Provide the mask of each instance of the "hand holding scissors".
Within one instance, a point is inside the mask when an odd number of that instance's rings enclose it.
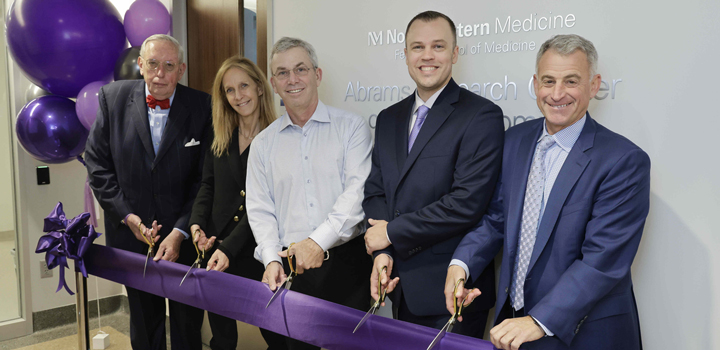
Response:
[[[186,274],[183,278],[180,283],[180,287],[181,286],[192,270],[199,267],[201,263],[204,258],[205,251],[204,247],[202,251],[199,250],[197,243],[194,239],[193,244],[195,249],[197,253],[197,257],[195,261],[193,263],[188,270]]]
[[[426,350],[430,350],[436,345],[437,345],[447,332],[451,332],[455,324],[461,316],[462,311],[465,305],[467,299],[467,295],[462,301],[458,307],[457,290],[461,283],[464,284],[464,279],[459,279],[455,284],[453,296],[455,298],[453,303],[454,307],[454,311],[453,315],[443,327],[440,331],[436,336]]]
[[[287,289],[289,290],[292,284],[293,280],[297,275],[293,259],[294,256],[289,253],[294,243],[291,243],[288,247],[288,253],[287,258],[289,267],[291,271],[290,275],[280,284],[266,306],[266,309],[281,291],[283,289]]]
[[[377,289],[378,297],[373,305],[364,316],[352,332],[355,333],[371,314],[375,315],[377,311],[384,303],[387,291],[387,287],[382,289],[383,286],[380,280],[381,276],[387,273],[387,266],[383,266],[378,276]]]

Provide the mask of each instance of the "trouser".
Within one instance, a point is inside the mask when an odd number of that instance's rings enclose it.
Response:
[[[364,234],[342,245],[329,250],[329,259],[323,262],[321,267],[308,270],[294,279],[291,290],[328,301],[360,310],[364,312],[371,307],[370,284],[370,276],[372,269],[372,257],[367,254],[365,249]],[[321,348],[287,337],[287,349],[293,350],[306,349],[319,349]],[[286,274],[290,274],[287,259],[283,259],[283,264]]]
[[[210,347],[214,350],[236,350],[238,341],[237,321],[214,313],[208,312],[208,319],[212,333],[212,338],[210,341]],[[264,268],[262,264],[256,260],[249,254],[243,254],[230,262],[230,266],[224,272],[258,281],[260,281],[264,272]],[[285,337],[276,333],[260,328],[261,333],[268,346],[268,350],[281,350],[286,348],[286,344]],[[210,257],[214,253],[214,249],[206,253],[206,257]]]
[[[163,350],[167,349],[166,340],[165,322],[166,316],[165,298],[126,286],[130,311],[130,327],[131,345],[134,350]],[[170,333],[172,350],[202,350],[201,330],[203,319],[203,310],[171,300],[169,300]]]

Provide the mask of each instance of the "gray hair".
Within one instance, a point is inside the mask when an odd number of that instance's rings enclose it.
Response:
[[[309,43],[301,39],[288,37],[283,37],[274,44],[271,54],[271,60],[276,54],[281,53],[296,47],[300,47],[304,49],[307,53],[309,57],[314,68],[319,68],[318,59],[314,47]]]
[[[545,52],[552,49],[562,56],[572,55],[575,51],[579,50],[586,54],[587,59],[590,70],[590,75],[594,76],[597,70],[598,54],[592,42],[576,34],[568,34],[564,35],[556,35],[543,43],[538,51],[536,61],[536,74],[538,69],[538,65]]]
[[[145,40],[141,46],[140,51],[140,56],[145,58],[146,48],[147,44],[152,41],[163,41],[171,43],[175,47],[178,54],[178,64],[184,64],[184,51],[181,45],[176,39],[171,36],[163,34],[156,34],[149,37]]]

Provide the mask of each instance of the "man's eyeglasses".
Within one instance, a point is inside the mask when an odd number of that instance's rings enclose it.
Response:
[[[177,64],[174,63],[169,61],[164,62],[160,62],[154,59],[149,59],[151,60],[144,60],[147,67],[149,71],[153,71],[153,72],[157,71],[160,66],[162,65],[164,71],[167,73],[173,72],[176,68]]]
[[[293,69],[292,68],[292,72],[297,76],[300,77],[308,75],[311,69],[305,66],[300,66]],[[278,70],[278,71],[274,73],[274,78],[275,77],[280,80],[287,80],[290,76],[290,70]]]

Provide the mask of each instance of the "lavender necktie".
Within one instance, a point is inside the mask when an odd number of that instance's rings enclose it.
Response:
[[[510,293],[513,309],[518,310],[524,307],[524,284],[529,264],[536,238],[540,212],[542,207],[543,195],[545,180],[545,171],[543,162],[546,152],[555,142],[552,136],[546,134],[540,141],[536,148],[527,183],[524,201],[518,253],[515,264],[515,272]]]
[[[422,126],[429,111],[428,107],[422,104],[417,111],[417,117],[409,137],[408,149],[408,153],[409,153],[417,137]]]

